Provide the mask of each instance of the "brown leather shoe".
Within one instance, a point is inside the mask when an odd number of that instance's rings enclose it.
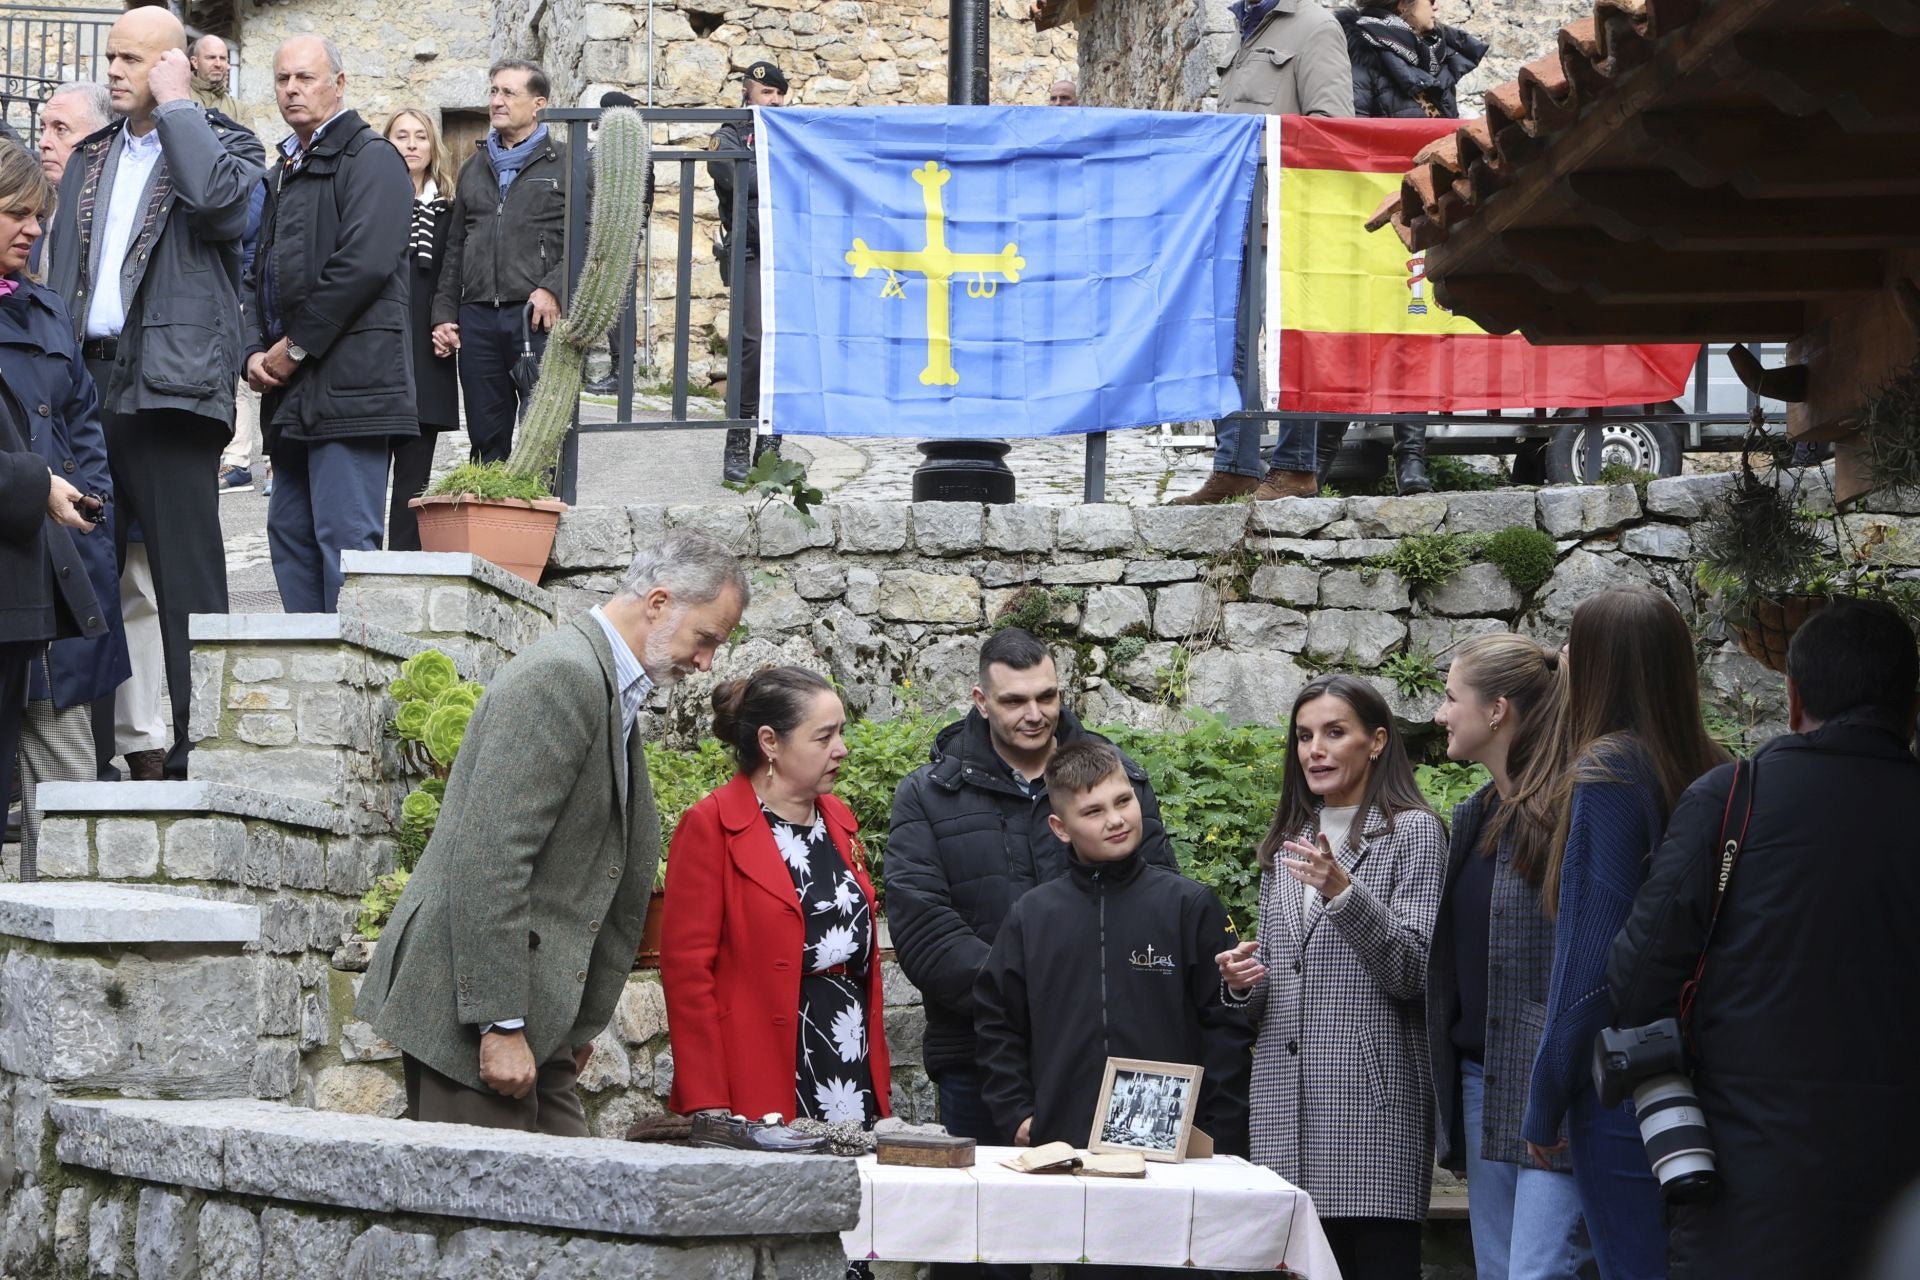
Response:
[[[131,781],[164,781],[166,752],[160,749],[146,751],[128,752],[125,756]]]
[[[1288,471],[1275,469],[1270,471],[1253,492],[1252,500],[1257,502],[1292,497],[1312,497],[1318,493],[1319,486],[1316,474],[1310,471]]]
[[[1257,479],[1214,470],[1199,490],[1170,500],[1167,505],[1208,505],[1246,496],[1253,493],[1259,486]]]

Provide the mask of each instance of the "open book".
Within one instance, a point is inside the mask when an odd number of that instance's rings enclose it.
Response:
[[[1026,1173],[1077,1173],[1087,1176],[1144,1178],[1146,1169],[1144,1157],[1134,1152],[1094,1153],[1077,1150],[1066,1142],[1054,1142],[1030,1149],[1000,1163],[1007,1168]]]

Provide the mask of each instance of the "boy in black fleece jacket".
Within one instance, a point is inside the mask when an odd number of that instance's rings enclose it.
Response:
[[[997,1123],[1023,1146],[1058,1141],[1087,1146],[1107,1058],[1123,1057],[1201,1065],[1204,1070],[1195,1121],[1223,1154],[1246,1155],[1252,1026],[1241,1012],[1223,1005],[1216,955],[1233,946],[1224,909],[1207,887],[1140,858],[1143,823],[1135,791],[1114,748],[1090,739],[1061,748],[1045,770],[1053,833],[1073,848],[1070,874],[1032,889],[1013,905],[975,986],[976,1031],[985,1079],[984,1095]]]

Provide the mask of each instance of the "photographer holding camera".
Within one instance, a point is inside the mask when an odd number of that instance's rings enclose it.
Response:
[[[1788,666],[1790,732],[1738,768],[1718,767],[1689,788],[1676,808],[1626,928],[1614,943],[1609,978],[1618,1030],[1604,1033],[1609,1083],[1640,1091],[1642,1128],[1652,1153],[1664,1137],[1649,1120],[1649,1083],[1685,1088],[1674,1068],[1689,1067],[1705,1127],[1719,1153],[1717,1194],[1686,1198],[1668,1181],[1671,1277],[1855,1276],[1880,1219],[1903,1186],[1920,1174],[1920,932],[1911,916],[1920,899],[1920,765],[1909,750],[1920,674],[1913,631],[1894,609],[1877,602],[1838,600],[1811,618],[1792,640]],[[1688,1040],[1684,1064],[1677,1051],[1682,1027]]]

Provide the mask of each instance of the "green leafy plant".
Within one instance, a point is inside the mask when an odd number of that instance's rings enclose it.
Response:
[[[1148,641],[1143,637],[1135,634],[1122,637],[1113,643],[1109,650],[1110,667],[1122,666],[1135,660],[1144,652]]]
[[[423,853],[437,822],[446,782],[472,714],[485,690],[481,684],[462,680],[451,657],[437,650],[427,650],[405,661],[387,691],[397,704],[390,728],[400,740],[402,758],[412,772],[427,776],[403,801],[396,831],[398,866],[409,871]]]
[[[767,510],[778,506],[787,518],[795,519],[809,530],[817,527],[818,521],[811,513],[812,508],[824,501],[823,492],[811,485],[804,466],[770,450],[761,454],[744,480],[738,484],[728,483],[726,487],[761,499],[749,512],[749,519],[756,523]]]
[[[1019,627],[1040,636],[1063,634],[1069,630],[1061,620],[1068,610],[1085,602],[1084,588],[1063,587],[1026,586],[1017,591],[1002,605],[994,620],[997,627]]]
[[[1191,687],[1192,653],[1183,645],[1174,645],[1167,666],[1155,674],[1155,698],[1169,706],[1180,707],[1188,701]]]
[[[1599,480],[1602,485],[1628,484],[1634,486],[1643,504],[1646,498],[1647,487],[1657,476],[1652,472],[1617,462],[1603,464],[1600,474]]]
[[[1394,549],[1369,561],[1372,567],[1391,570],[1412,588],[1432,588],[1443,584],[1465,567],[1469,559],[1469,547],[1460,535],[1435,533],[1408,536],[1401,539]]]
[[[1874,487],[1910,490],[1920,488],[1920,356],[1917,356],[1870,395],[1861,408],[1859,437],[1865,451],[1868,476]]]
[[[409,870],[401,869],[378,877],[361,899],[361,910],[357,918],[356,929],[360,936],[370,940],[377,940],[410,879]]]
[[[1488,472],[1472,467],[1460,458],[1447,455],[1436,455],[1426,459],[1428,476],[1436,492],[1456,492],[1489,491],[1504,487],[1508,478],[1504,472]]]
[[[1557,563],[1557,549],[1552,537],[1539,529],[1523,526],[1511,526],[1478,538],[1473,549],[1479,557],[1496,566],[1512,585],[1524,595],[1531,594],[1551,578]]]
[[[1380,664],[1379,674],[1393,681],[1403,695],[1410,697],[1426,694],[1437,694],[1445,690],[1445,681],[1430,655],[1413,649],[1389,656]]]
[[[638,112],[626,107],[602,112],[594,153],[590,225],[582,272],[573,287],[566,314],[555,324],[540,362],[540,371],[511,455],[504,463],[469,464],[455,470],[428,491],[433,494],[532,499],[551,496],[550,481],[577,410],[588,349],[606,334],[632,296],[650,156],[649,133]]]
[[[1444,819],[1450,819],[1453,808],[1473,795],[1491,779],[1488,771],[1481,765],[1450,761],[1443,763],[1423,763],[1415,766],[1416,782],[1427,801]]]

